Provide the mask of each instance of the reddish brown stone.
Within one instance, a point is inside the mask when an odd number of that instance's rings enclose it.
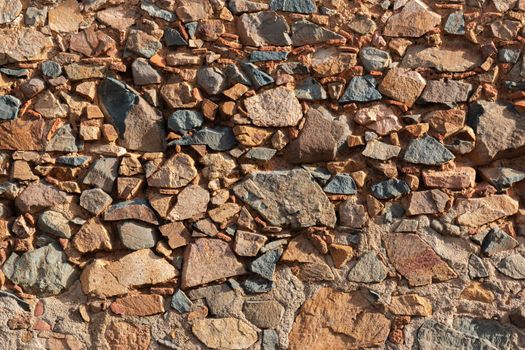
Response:
[[[122,298],[117,299],[112,305],[116,305],[121,311],[122,309],[122,314],[130,316],[148,316],[164,312],[165,311],[162,296],[153,294],[151,295],[142,294],[138,295],[127,296]]]

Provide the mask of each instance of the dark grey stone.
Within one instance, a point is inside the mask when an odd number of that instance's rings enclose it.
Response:
[[[152,17],[160,18],[161,19],[171,22],[175,21],[177,18],[176,14],[162,8],[158,6],[147,0],[142,0],[141,5],[141,9],[145,11]]]
[[[249,294],[266,293],[271,291],[274,287],[274,282],[269,280],[264,279],[260,277],[251,277],[243,281],[241,284],[245,292]]]
[[[357,193],[357,187],[351,175],[341,173],[343,174],[336,174],[332,180],[324,187],[324,191],[328,193],[335,194],[344,194],[349,195]]]
[[[392,62],[390,54],[386,51],[378,49],[374,47],[363,47],[359,52],[359,57],[364,67],[367,71],[382,71],[390,66],[391,62]]]
[[[251,82],[248,76],[236,65],[230,64],[225,68],[224,72],[226,75],[228,82],[228,86],[232,86],[238,83],[245,84],[243,85],[251,86]]]
[[[373,77],[369,75],[364,76],[359,76],[353,77],[339,101],[339,103],[358,102],[369,102],[379,100],[383,97],[377,89],[377,81]]]
[[[403,160],[410,163],[429,165],[439,165],[454,159],[456,157],[446,147],[433,137],[426,135],[423,138],[415,139],[411,141],[406,150],[404,155]]]
[[[292,33],[291,38],[294,46],[300,46],[309,44],[311,45],[324,43],[330,40],[342,40],[345,38],[343,36],[325,28],[314,23],[310,22],[306,20],[301,20],[293,23],[292,26]]]
[[[190,136],[184,136],[183,138],[170,142],[169,145],[192,145],[199,144],[206,145],[216,151],[224,151],[232,149],[237,143],[235,136],[230,128],[226,127],[222,127],[208,128],[206,127],[199,130]]]
[[[187,46],[188,44],[187,42],[182,36],[178,30],[169,27],[165,29],[164,34],[164,40],[166,44],[168,47],[177,46]]]
[[[250,62],[256,62],[275,61],[279,61],[286,60],[288,55],[288,52],[282,51],[254,51],[250,53],[249,58]]]
[[[525,279],[525,258],[520,254],[513,254],[506,257],[499,262],[496,266],[497,270],[503,274],[511,278],[519,280]]]
[[[168,118],[168,129],[178,132],[184,132],[195,129],[201,126],[204,122],[204,118],[201,112],[194,110],[188,110],[183,109],[177,110]]]
[[[21,101],[17,98],[13,96],[9,95],[0,96],[0,120],[11,120],[16,118],[18,114],[21,105]]]
[[[260,88],[274,83],[274,79],[271,76],[260,69],[255,65],[251,63],[241,63],[241,67],[244,72],[250,81],[252,86],[256,89],[260,89]]]
[[[249,266],[249,270],[266,279],[272,281],[273,279],[273,275],[275,271],[276,265],[280,258],[283,252],[282,248],[277,248],[279,249],[270,250],[251,262]]]
[[[186,313],[191,311],[191,308],[193,304],[183,291],[179,289],[179,290],[176,291],[172,297],[171,303],[171,307],[176,310],[180,313]]]
[[[263,161],[267,161],[271,159],[276,153],[278,151],[272,148],[260,147],[254,147],[249,149],[249,150],[244,156],[246,159]]]
[[[313,0],[271,0],[270,4],[270,8],[275,11],[279,11],[300,13],[307,14],[316,12],[317,8]]]
[[[301,100],[308,100],[312,101],[319,100],[323,100],[327,99],[327,94],[325,90],[321,84],[315,79],[311,77],[308,77],[305,79],[296,86],[295,93],[297,98]]]
[[[491,228],[488,233],[485,237],[481,246],[481,250],[485,255],[490,256],[494,255],[498,253],[512,249],[518,246],[519,244],[515,239],[506,233],[502,230],[497,227],[495,228]]]
[[[60,64],[54,61],[44,61],[41,66],[42,72],[45,76],[52,78],[56,78],[62,74],[62,68]]]
[[[379,199],[389,199],[400,196],[410,193],[410,188],[407,183],[403,180],[397,179],[389,179],[382,182],[372,185],[371,190],[374,196]]]

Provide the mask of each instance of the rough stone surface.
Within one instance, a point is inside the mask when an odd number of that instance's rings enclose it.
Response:
[[[258,339],[257,330],[247,322],[236,318],[220,318],[218,319],[202,319],[195,322],[192,327],[192,331],[195,336],[209,348],[214,349],[226,348],[231,349],[242,349],[247,348],[254,344]]]
[[[248,115],[255,125],[269,127],[278,127],[293,126],[297,124],[302,117],[302,110],[299,102],[292,91],[283,87],[279,87],[248,98],[244,101]]]

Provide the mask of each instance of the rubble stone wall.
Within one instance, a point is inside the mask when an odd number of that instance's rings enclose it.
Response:
[[[525,0],[37,0],[0,0],[0,349],[103,350],[285,349],[296,350],[388,349],[393,350],[516,350],[525,348],[525,64]]]

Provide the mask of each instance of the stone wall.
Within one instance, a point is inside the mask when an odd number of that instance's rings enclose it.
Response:
[[[347,349],[525,349],[525,214],[522,203],[525,190],[525,67],[522,51],[525,40],[525,0],[82,0],[0,0],[0,349],[107,349],[111,350],[194,349],[332,350]]]

